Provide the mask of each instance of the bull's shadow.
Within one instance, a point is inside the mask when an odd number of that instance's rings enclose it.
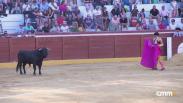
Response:
[[[17,55],[18,58],[18,62],[16,68],[16,72],[20,71],[20,74],[24,74],[22,73],[26,74],[26,72],[25,68],[26,64],[29,64],[30,67],[31,63],[33,65],[33,69],[34,69],[33,75],[36,75],[36,66],[38,66],[39,71],[39,75],[43,74],[41,72],[41,70],[43,59],[47,57],[48,55],[48,48],[40,48],[32,51],[20,50]],[[22,70],[22,66],[23,68],[23,73]]]

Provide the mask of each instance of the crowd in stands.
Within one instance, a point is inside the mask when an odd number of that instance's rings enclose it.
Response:
[[[177,28],[183,29],[183,0],[159,0],[161,1],[155,0],[85,0],[84,5],[86,9],[86,13],[81,13],[81,12],[77,4],[68,5],[64,0],[0,0],[0,16],[7,16],[7,14],[24,14],[24,24],[20,25],[19,29],[17,30],[19,33],[23,33],[46,32],[44,33],[51,32],[90,32],[95,31],[93,32],[108,31],[122,31],[127,30],[131,27],[135,27],[137,31],[138,30],[174,30]],[[148,17],[146,13],[146,8],[141,9],[143,10],[138,10],[136,5],[139,4],[149,4],[149,3],[153,4],[160,3],[171,3],[171,12],[164,6],[162,6],[161,10],[158,10],[154,4],[153,8],[150,10],[150,14]],[[113,5],[112,11],[108,11],[105,5]],[[181,18],[181,23],[176,23],[175,19],[170,18]],[[130,14],[130,16],[127,15],[128,11]],[[128,5],[129,9],[126,8]]]

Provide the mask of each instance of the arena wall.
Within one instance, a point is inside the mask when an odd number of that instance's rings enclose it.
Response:
[[[9,43],[9,39],[7,38],[0,38],[0,62],[6,62],[10,61],[10,51],[9,48],[10,50]]]
[[[177,54],[177,52],[179,44],[183,43],[183,37],[176,37],[172,38],[173,43],[172,41],[172,50],[173,54]]]
[[[9,55],[10,61],[17,61],[17,54],[19,50],[34,50],[35,48],[35,38],[31,37],[29,38],[8,38],[9,40],[9,52],[10,54]]]
[[[102,34],[84,34],[80,35],[78,34],[70,35],[72,34],[64,35],[56,35],[50,34],[44,35],[40,35],[33,37],[12,37],[8,38],[2,37],[0,39],[0,62],[8,62],[17,61],[17,52],[20,50],[33,50],[37,48],[44,47],[46,47],[50,49],[49,55],[47,59],[48,60],[61,60],[82,59],[87,59],[108,58],[125,58],[136,57],[140,57],[143,47],[143,42],[145,38],[152,38],[152,33],[148,34],[143,33],[130,35],[126,33],[123,34],[119,33],[112,33],[104,34],[100,33]],[[180,43],[183,42],[183,37],[178,37],[180,38],[173,38],[172,48],[173,54],[177,54],[177,48]],[[167,52],[166,37],[172,36],[172,33],[163,33],[162,37],[165,45],[162,49],[162,52],[163,56],[167,56]]]

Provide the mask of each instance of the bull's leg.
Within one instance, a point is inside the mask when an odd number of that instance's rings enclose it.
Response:
[[[41,72],[41,70],[42,64],[40,64],[39,67],[39,75],[43,74]]]
[[[18,61],[16,68],[16,72],[18,72],[18,70],[20,67],[20,63]]]
[[[37,65],[33,64],[33,68],[34,70],[33,75],[36,75],[36,66]]]
[[[23,66],[24,74],[26,74],[26,70],[25,69],[26,63],[23,63]]]
[[[24,74],[22,72],[22,64],[19,65],[20,69],[20,74]]]

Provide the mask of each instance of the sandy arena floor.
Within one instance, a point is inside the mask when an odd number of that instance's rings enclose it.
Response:
[[[168,66],[165,71],[154,71],[145,69],[140,66],[138,62],[109,63],[91,64],[69,65],[63,65],[51,67],[43,67],[43,76],[33,76],[32,74],[33,70],[31,68],[27,68],[27,75],[20,75],[15,72],[15,69],[0,69],[0,103],[183,103],[183,66],[183,62],[176,64],[171,61],[166,63],[166,66]],[[174,96],[162,96],[160,97],[156,95],[157,91],[174,91]],[[178,60],[177,58],[173,61]]]

